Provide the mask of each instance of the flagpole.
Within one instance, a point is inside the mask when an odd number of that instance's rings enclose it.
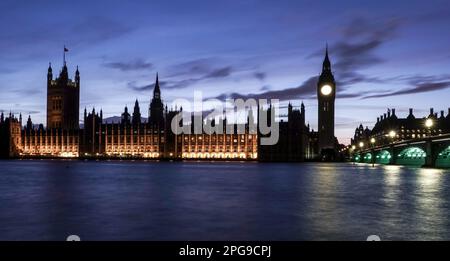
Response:
[[[66,50],[66,46],[64,44],[63,55],[63,65],[67,64],[66,63],[65,56],[66,51],[64,50]]]

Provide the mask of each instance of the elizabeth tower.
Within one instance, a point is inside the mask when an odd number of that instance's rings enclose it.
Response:
[[[335,135],[334,131],[335,123],[335,108],[336,86],[335,80],[331,70],[331,63],[329,59],[328,52],[328,46],[326,49],[326,53],[321,74],[318,81],[317,91],[318,97],[318,115],[319,149],[319,153],[324,152],[324,150],[334,150],[335,146]]]

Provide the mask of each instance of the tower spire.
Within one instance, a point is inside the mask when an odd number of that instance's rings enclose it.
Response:
[[[325,57],[323,63],[323,71],[331,71],[331,63],[329,57],[328,47],[328,43],[326,43],[326,48]]]
[[[161,95],[160,95],[161,93],[159,83],[159,75],[157,71],[155,85],[154,89],[154,93],[153,98],[160,99]]]

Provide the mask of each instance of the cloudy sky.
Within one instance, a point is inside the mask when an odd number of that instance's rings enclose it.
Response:
[[[55,75],[61,69],[64,44],[70,50],[67,57],[71,78],[78,64],[81,74],[81,108],[102,108],[106,117],[119,115],[125,105],[132,106],[137,97],[146,116],[156,72],[159,72],[164,102],[170,102],[178,97],[192,99],[194,90],[202,90],[205,98],[246,97],[277,98],[285,102],[291,101],[298,106],[302,100],[306,103],[307,120],[314,129],[317,125],[316,78],[320,72],[325,46],[328,41],[338,90],[336,105],[336,134],[341,142],[348,142],[358,124],[372,126],[377,117],[389,108],[396,107],[399,115],[406,115],[409,106],[415,108],[417,116],[425,116],[430,107],[446,111],[450,104],[450,2],[446,0],[422,1],[317,1],[259,1],[255,0],[223,1],[170,0],[134,1],[17,1],[1,0],[0,5],[0,110],[31,114],[33,121],[45,123],[46,77],[48,62],[52,63]]]

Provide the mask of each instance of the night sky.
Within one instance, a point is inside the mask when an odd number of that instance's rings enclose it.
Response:
[[[406,115],[409,107],[415,108],[416,116],[426,116],[431,106],[438,111],[450,108],[450,4],[449,0],[435,1],[261,1],[252,0],[226,1],[155,1],[17,1],[1,0],[0,5],[0,110],[30,115],[35,123],[45,123],[46,97],[46,78],[48,63],[52,63],[55,76],[62,66],[63,45],[68,47],[67,60],[71,79],[78,64],[81,75],[81,108],[103,108],[104,117],[119,115],[126,104],[131,109],[136,98],[140,101],[142,113],[146,118],[156,72],[160,75],[162,97],[166,103],[178,98],[193,99],[193,90],[202,90],[205,98],[246,97],[278,98],[286,102],[290,100],[298,106],[303,99],[306,105],[306,118],[313,128],[317,128],[316,78],[320,72],[327,41],[338,90],[336,105],[336,133],[340,142],[347,143],[359,124],[373,126],[376,117],[393,107],[397,108],[399,117]]]

